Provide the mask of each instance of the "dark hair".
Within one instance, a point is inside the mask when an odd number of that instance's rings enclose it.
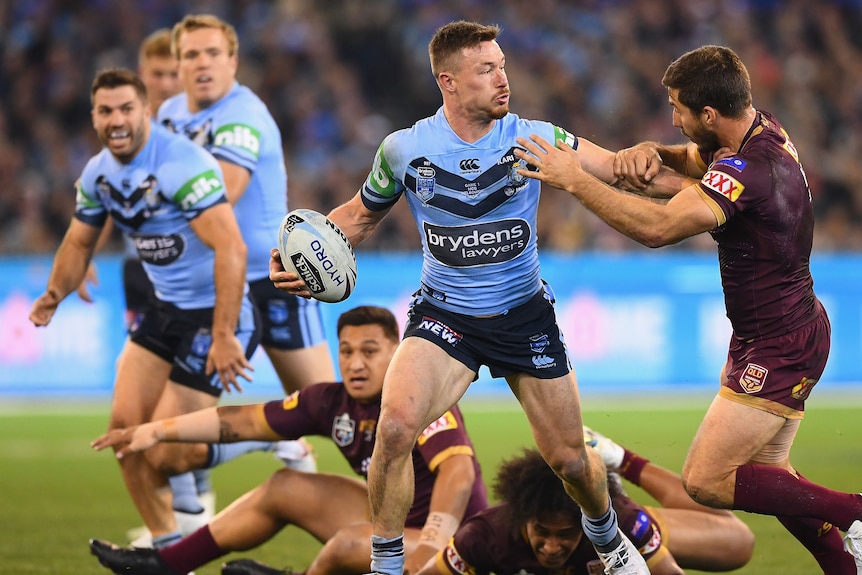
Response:
[[[124,86],[132,86],[135,90],[142,103],[147,103],[148,99],[146,87],[144,83],[136,73],[128,69],[122,68],[114,68],[101,71],[96,75],[91,88],[91,104],[95,102],[95,95],[98,90],[103,89],[112,89]]]
[[[524,449],[522,455],[503,461],[500,466],[493,484],[493,492],[496,498],[506,504],[507,521],[511,527],[513,536],[518,537],[525,525],[532,520],[540,521],[562,515],[570,516],[572,521],[579,524],[582,514],[579,506],[566,491],[560,478],[556,475],[536,449]],[[608,482],[609,493],[612,499],[625,495],[620,484],[609,477]]]
[[[509,520],[513,535],[517,535],[528,521],[562,514],[569,515],[575,520],[580,521],[581,511],[577,504],[564,489],[562,481],[547,464],[536,449],[525,449],[521,456],[506,460],[501,463],[493,484],[493,491],[497,499],[507,504]]]
[[[752,99],[749,73],[740,58],[728,47],[708,45],[690,51],[682,55],[668,67],[662,79],[662,84],[667,87],[679,90],[678,101],[698,114],[707,106],[713,107],[723,116],[731,118],[740,118],[751,105]]]
[[[437,30],[429,43],[429,54],[432,72],[436,78],[440,73],[452,69],[455,64],[453,56],[459,55],[462,49],[477,46],[481,43],[495,40],[501,32],[501,28],[496,25],[484,25],[474,22],[462,21],[449,22]]]
[[[353,308],[341,314],[338,319],[337,324],[337,335],[339,335],[345,326],[360,326],[374,324],[379,325],[383,330],[386,337],[395,342],[399,342],[399,329],[398,324],[392,312],[385,308],[377,306],[370,306],[366,305]]]

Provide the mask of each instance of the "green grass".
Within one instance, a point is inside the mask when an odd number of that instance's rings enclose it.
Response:
[[[124,544],[124,531],[140,523],[122,484],[118,468],[110,454],[91,452],[87,443],[101,432],[107,423],[107,405],[73,405],[47,410],[25,403],[0,412],[0,574],[107,574],[88,553],[87,539],[96,536]],[[669,405],[667,401],[593,400],[584,399],[586,423],[665,467],[679,470],[689,443],[708,404],[708,397]],[[792,454],[794,464],[812,480],[843,491],[860,491],[862,420],[858,403],[820,405],[812,398]],[[513,400],[491,403],[466,403],[464,412],[482,464],[486,480],[490,480],[500,460],[532,444],[528,426]],[[735,573],[754,575],[819,573],[815,561],[770,517],[741,514],[758,537],[752,563]],[[214,470],[219,509],[266,478],[279,464],[267,454],[251,454]],[[277,566],[305,567],[319,548],[318,543],[292,526],[258,549],[244,554]],[[313,438],[322,471],[350,472],[332,444],[323,438]],[[218,575],[220,560],[195,571],[200,575]],[[635,487],[631,490],[637,500],[648,501]]]

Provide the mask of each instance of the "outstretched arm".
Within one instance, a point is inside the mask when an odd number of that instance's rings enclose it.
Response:
[[[128,454],[145,450],[161,442],[204,443],[229,443],[246,440],[256,440],[269,441],[284,439],[273,432],[262,415],[263,404],[213,407],[174,417],[158,420],[127,428],[113,429],[91,442],[91,447],[97,451],[110,447],[114,448],[118,459]]]
[[[718,224],[715,214],[703,199],[693,183],[674,195],[668,203],[663,204],[619,192],[584,170],[580,162],[579,153],[564,144],[553,146],[538,135],[532,135],[530,140],[518,138],[518,143],[528,151],[514,150],[517,156],[536,168],[536,172],[525,169],[518,170],[519,174],[542,181],[552,186],[567,191],[580,200],[584,206],[621,233],[649,247],[659,247],[676,243],[686,238],[715,228]]]
[[[466,455],[454,455],[441,462],[436,473],[428,517],[418,539],[416,548],[407,556],[405,563],[405,573],[415,574],[441,549],[445,547],[463,519],[476,477],[472,456]]]

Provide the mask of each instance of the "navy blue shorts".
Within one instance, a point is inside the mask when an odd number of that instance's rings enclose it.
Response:
[[[261,328],[261,343],[266,347],[287,350],[292,350],[315,346],[325,341],[325,336],[322,316],[318,300],[294,296],[276,288],[268,277],[250,283],[250,293],[258,311]]]
[[[477,372],[482,365],[486,365],[494,378],[523,373],[542,379],[550,379],[566,376],[572,369],[555,315],[552,296],[547,288],[538,292],[529,300],[503,314],[486,318],[463,315],[443,310],[432,304],[434,300],[417,293],[409,312],[404,337],[420,337],[435,344],[472,370]]]
[[[173,365],[170,375],[171,381],[219,398],[223,389],[217,373],[206,375],[206,362],[212,339],[211,333],[213,308],[186,310],[156,299],[153,307],[146,310],[140,323],[130,333],[130,340],[147,349]],[[245,299],[235,334],[245,347],[247,358],[251,358],[260,341],[260,333],[255,310],[250,300]]]
[[[139,324],[146,310],[155,305],[156,299],[153,286],[140,260],[125,258],[123,262],[123,284],[125,303],[125,316],[127,330],[131,333]]]

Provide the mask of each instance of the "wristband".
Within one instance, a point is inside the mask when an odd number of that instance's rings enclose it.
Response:
[[[459,526],[460,522],[455,516],[447,513],[431,512],[428,516],[420,534],[419,543],[431,546],[438,550],[445,547]]]

